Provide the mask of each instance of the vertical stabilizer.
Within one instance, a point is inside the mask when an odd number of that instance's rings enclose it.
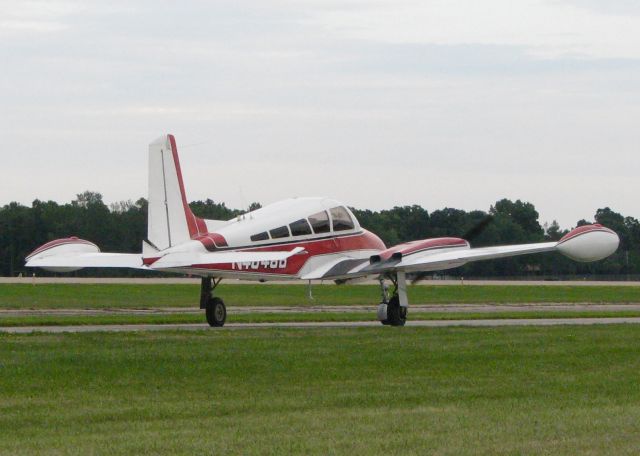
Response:
[[[153,246],[159,250],[163,250],[185,242],[200,234],[199,220],[192,213],[187,202],[174,135],[167,135],[159,138],[149,145],[149,178],[148,211],[148,227],[147,238]]]

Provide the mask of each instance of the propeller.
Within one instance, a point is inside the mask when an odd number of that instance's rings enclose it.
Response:
[[[494,216],[488,213],[484,218],[465,233],[462,238],[469,242],[476,238],[485,231],[485,229],[494,221]],[[424,271],[425,272],[419,272],[415,274],[411,281],[411,284],[414,285],[418,283],[428,277],[432,273]]]
[[[494,216],[488,213],[481,221],[475,225],[464,234],[461,238],[470,242],[476,238],[485,231],[489,224],[493,223]]]

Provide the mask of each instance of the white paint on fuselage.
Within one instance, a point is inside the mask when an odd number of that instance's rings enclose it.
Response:
[[[308,217],[318,212],[325,211],[330,214],[330,208],[342,206],[348,211],[354,223],[354,229],[336,233],[342,235],[361,231],[358,221],[345,205],[335,200],[323,197],[301,197],[288,199],[271,204],[259,209],[247,213],[228,221],[227,224],[218,227],[215,232],[223,236],[230,248],[261,246],[284,242],[301,242],[334,235],[334,232],[314,234],[252,242],[250,236],[277,228],[287,226],[291,223]]]
[[[321,278],[336,265],[345,260],[367,260],[373,255],[379,253],[379,250],[372,250],[355,250],[315,255],[309,258],[298,274],[301,279],[310,280],[315,280]]]
[[[216,223],[215,233],[224,237],[228,245],[224,250],[237,248],[248,249],[264,247],[271,245],[286,243],[295,244],[313,242],[320,242],[324,239],[336,236],[359,236],[363,231],[358,221],[348,207],[336,200],[323,197],[302,197],[280,201],[247,213],[221,224]],[[366,259],[380,251],[373,249],[363,249],[338,252],[328,252],[323,254],[310,256],[300,271],[291,274],[265,273],[255,272],[248,268],[239,268],[235,270],[212,270],[205,274],[223,278],[258,280],[294,280],[303,277],[319,277],[340,261],[354,259]],[[250,239],[253,235],[288,225],[322,211],[327,211],[331,231],[323,233],[264,240],[255,242]],[[334,232],[330,209],[343,206],[352,218],[354,229]],[[192,240],[161,252],[161,256],[176,253],[207,253],[206,247],[199,241]],[[188,268],[168,268],[163,271],[197,275],[203,275],[203,269],[194,267]],[[283,244],[282,249],[293,248]]]

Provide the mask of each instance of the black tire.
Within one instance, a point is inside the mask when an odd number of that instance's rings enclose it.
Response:
[[[407,308],[400,306],[399,297],[396,295],[391,298],[388,304],[387,309],[387,321],[389,325],[394,326],[404,326],[406,322],[407,316]]]
[[[217,297],[211,297],[208,302],[206,306],[206,317],[208,324],[212,327],[220,327],[224,326],[226,319],[227,314],[225,305],[222,299]]]

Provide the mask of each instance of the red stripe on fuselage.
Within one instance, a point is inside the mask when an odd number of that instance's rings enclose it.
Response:
[[[221,235],[217,233],[210,233],[195,237],[194,240],[201,242],[206,249],[211,252],[217,250],[222,247],[227,247],[228,245],[226,239]]]
[[[195,217],[196,224],[197,228],[199,234],[207,233],[208,229],[204,220],[198,217]]]
[[[267,252],[292,250],[296,247],[301,247],[305,249],[306,253],[293,256],[282,262],[257,262],[210,264],[197,264],[192,266],[193,268],[211,270],[209,271],[242,272],[254,274],[279,275],[296,275],[310,258],[315,256],[362,250],[383,250],[386,245],[374,234],[364,230],[359,234],[316,240],[293,242],[285,245],[265,246],[238,249],[237,251],[249,251],[253,252],[260,251]]]

